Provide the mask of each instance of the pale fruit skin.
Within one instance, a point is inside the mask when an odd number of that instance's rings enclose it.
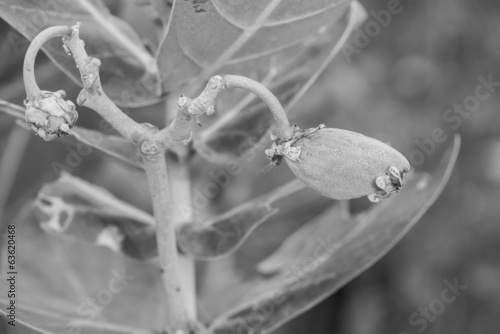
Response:
[[[296,141],[291,147],[301,147],[300,160],[294,161],[286,157],[287,163],[294,174],[308,186],[325,196],[333,199],[344,200],[361,197],[380,192],[380,188],[374,183],[377,177],[385,174],[391,166],[396,167],[403,175],[410,170],[410,165],[407,159],[400,153],[388,145],[377,140],[352,131],[330,128],[323,128]]]

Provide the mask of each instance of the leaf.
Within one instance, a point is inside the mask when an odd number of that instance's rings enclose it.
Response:
[[[5,312],[6,307],[10,305],[6,302],[0,302],[2,306],[2,310],[0,310],[0,329],[2,333],[9,334],[48,334],[48,332],[36,329],[20,320],[16,319],[11,320],[11,318],[8,318]],[[11,324],[8,323],[11,322]]]
[[[105,135],[101,132],[74,126],[69,133],[73,136],[65,136],[58,139],[58,140],[71,145],[74,147],[78,147],[78,143],[80,142],[95,148],[102,153],[118,161],[137,168],[142,168],[142,156],[134,145],[130,142],[122,137],[111,135]],[[0,100],[0,111],[10,115],[16,118],[21,122],[21,126],[25,126],[24,108],[6,101]],[[87,155],[91,153],[87,147],[82,149],[86,152],[83,154]]]
[[[57,181],[43,186],[38,195],[36,205],[44,217],[41,222],[42,229],[49,233],[101,246],[107,247],[116,252],[140,260],[156,258],[158,254],[155,233],[155,222],[152,216],[116,198],[104,189],[91,184],[64,172]]]
[[[9,334],[44,334],[67,333],[96,334],[152,334],[152,331],[140,330],[136,328],[109,323],[94,322],[90,323],[84,319],[70,319],[64,324],[60,323],[62,316],[56,313],[33,309],[26,308],[16,309],[15,327],[8,324],[11,320],[4,311],[9,305],[9,301],[0,298],[0,304],[3,308],[0,311],[0,330],[4,326],[2,333]],[[38,324],[45,324],[41,327],[50,328],[49,330],[39,328],[28,323],[29,320]],[[25,319],[29,319],[27,322]]]
[[[287,321],[313,307],[372,265],[394,247],[435,201],[448,181],[458,154],[461,139],[456,135],[453,146],[449,148],[440,165],[430,174],[416,174],[408,181],[402,193],[374,206],[359,216],[354,218],[352,227],[347,231],[345,222],[341,222],[339,227],[336,221],[331,221],[333,211],[328,211],[311,224],[317,224],[316,229],[309,228],[313,233],[302,246],[303,254],[286,242],[276,253],[262,263],[260,267],[279,271],[274,276],[257,276],[223,288],[225,294],[233,293],[238,296],[231,303],[231,309],[214,320],[210,327],[210,333],[217,334],[241,332],[246,333],[269,333]],[[328,235],[335,241],[327,247],[317,240],[319,230],[323,232],[322,240],[328,242]],[[287,260],[286,266],[276,266],[278,257]],[[291,236],[292,240],[297,241],[297,234]],[[294,255],[295,261],[288,260]]]
[[[220,216],[214,218],[202,224],[185,224],[180,227],[177,234],[178,244],[182,252],[197,259],[203,260],[207,260],[229,255],[261,224],[277,213],[277,209],[270,207],[272,203],[297,191],[304,188],[304,184],[297,180],[294,180],[268,194],[262,196],[237,207]]]
[[[11,223],[16,226],[16,258],[15,269],[17,273],[16,282],[16,315],[17,319],[38,329],[52,333],[76,333],[79,326],[82,334],[115,333],[152,334],[152,331],[162,327],[165,309],[163,295],[158,293],[163,288],[158,268],[145,262],[131,261],[102,247],[75,242],[43,233],[38,224],[35,212],[31,206],[26,206]],[[7,281],[3,279],[0,283],[0,307],[3,311],[7,302]],[[1,276],[6,277],[8,271],[6,261],[1,261]],[[6,255],[5,243],[1,254]]]
[[[61,25],[73,26],[77,22],[81,22],[80,36],[86,43],[85,47],[88,54],[101,60],[100,75],[104,90],[116,104],[121,106],[134,107],[149,105],[159,101],[159,95],[157,91],[158,74],[153,56],[149,54],[143,46],[140,38],[130,25],[124,21],[112,15],[101,0],[61,1],[42,2],[30,0],[0,0],[0,17],[31,41],[42,30],[52,26]],[[57,38],[46,43],[43,48],[48,57],[77,84],[81,86],[80,74],[72,57],[68,56],[63,49],[61,40]]]
[[[175,90],[186,84],[202,84],[212,75],[218,73],[227,73],[243,75],[261,81],[271,73],[278,72],[308,45],[321,36],[325,29],[338,21],[343,14],[350,0],[323,0],[303,1],[299,0],[289,1],[276,0],[266,1],[225,1],[219,0],[207,1],[190,0],[186,1],[175,1],[172,11],[167,32],[162,41],[157,56],[158,64],[164,89],[168,91]]]
[[[276,252],[258,264],[257,269],[260,273],[267,274],[274,274],[277,272],[282,272],[285,268],[289,268],[301,257],[311,256],[314,258],[315,253],[318,249],[318,244],[324,248],[327,252],[334,252],[339,245],[339,241],[349,232],[356,228],[361,222],[355,217],[346,217],[340,205],[334,205],[314,220],[304,225],[287,238]],[[332,233],[332,222],[334,222],[335,233]],[[326,235],[328,240],[323,240]]]
[[[106,156],[111,157],[115,160],[133,167],[143,169],[143,163],[142,156],[141,154],[135,145],[128,140],[122,137],[113,135],[105,135],[98,131],[78,127],[74,127],[69,133],[73,136],[62,137],[62,140],[74,146],[78,146],[78,142],[86,144],[97,149]]]
[[[344,16],[332,18],[332,23],[325,27],[325,32],[306,48],[297,53],[293,61],[286,64],[273,76],[264,79],[262,83],[270,89],[284,106],[286,112],[289,113],[296,103],[315,81],[340,50],[353,29],[364,17],[365,11],[358,2],[352,2]],[[211,126],[194,138],[194,146],[203,157],[214,162],[219,162],[240,156],[261,141],[273,122],[273,118],[266,105],[251,95],[243,100],[231,110],[224,115]]]

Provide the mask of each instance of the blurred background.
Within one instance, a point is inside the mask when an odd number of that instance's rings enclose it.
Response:
[[[276,333],[356,333],[361,334],[384,333],[499,333],[500,327],[500,86],[458,123],[447,120],[448,111],[475,94],[481,78],[500,82],[500,2],[492,0],[401,0],[401,12],[391,17],[391,22],[351,54],[341,53],[295,107],[293,121],[305,128],[322,123],[359,132],[392,144],[407,157],[418,157],[418,142],[429,140],[434,129],[441,128],[447,135],[448,141],[435,144],[435,151],[415,166],[417,170],[436,163],[455,131],[462,135],[463,145],[452,178],[441,196],[422,219],[388,255],[333,296],[281,328]],[[0,203],[6,203],[1,221],[9,222],[24,202],[35,197],[41,185],[56,178],[50,162],[64,160],[67,152],[64,145],[55,141],[47,143],[22,130],[14,130],[12,117],[0,114],[0,155],[9,143],[16,143],[10,159],[21,159],[13,179],[0,178],[1,188],[13,181],[9,194],[0,193]],[[85,158],[72,173],[108,189],[121,198],[145,210],[151,210],[144,176],[120,166],[95,153]],[[268,175],[259,174],[266,161],[263,155],[253,161],[233,183],[212,202],[213,213],[222,212],[270,190],[292,177],[288,167],[283,167]],[[22,60],[28,43],[13,43],[6,38],[11,28],[0,20],[0,98],[21,105],[24,97],[21,75]],[[447,283],[456,281],[468,287],[421,331],[422,326],[411,326],[409,317],[440,297]],[[37,62],[37,79],[42,89],[55,90],[63,87],[73,101],[80,89],[41,54]],[[131,23],[141,35],[155,42],[154,32],[133,3],[109,1],[110,9]],[[137,121],[161,124],[164,116],[157,105],[132,111]],[[193,166],[194,187],[207,181],[208,172],[219,168],[196,157]],[[360,0],[369,14],[361,30],[376,19],[374,13],[388,9],[390,0]],[[99,119],[93,112],[81,112],[77,125],[96,129]],[[264,236],[272,231],[272,222],[258,229],[256,236]],[[255,236],[246,243],[246,249],[259,246]],[[356,48],[357,31],[353,34],[348,43]],[[295,226],[302,225],[304,217],[295,215]],[[364,204],[353,202],[353,210]]]

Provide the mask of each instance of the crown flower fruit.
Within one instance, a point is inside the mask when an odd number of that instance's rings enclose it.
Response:
[[[272,162],[284,157],[292,172],[304,183],[324,196],[334,199],[345,200],[367,196],[373,203],[389,197],[394,192],[398,192],[403,186],[404,175],[410,170],[410,164],[404,156],[388,145],[377,140],[352,131],[330,128],[320,125],[319,127],[303,130],[294,125],[294,134],[291,140],[287,141],[277,140],[270,149],[266,150],[266,154]]]
[[[34,98],[25,100],[26,111],[25,116],[27,124],[44,140],[49,141],[57,137],[68,134],[69,130],[73,127],[78,117],[73,102],[64,100],[65,92],[61,90],[55,92],[41,91],[39,95]]]

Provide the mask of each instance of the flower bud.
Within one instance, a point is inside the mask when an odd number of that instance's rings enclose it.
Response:
[[[73,102],[64,100],[65,92],[61,90],[56,92],[44,91],[34,99],[29,99],[25,100],[26,111],[25,116],[27,124],[42,138],[47,141],[63,135],[68,134],[69,130],[75,123],[78,117]]]
[[[291,140],[284,142],[277,141],[266,153],[272,161],[278,156],[284,156],[287,163],[294,174],[308,186],[325,196],[333,199],[344,200],[367,196],[372,202],[377,202],[381,199],[387,198],[394,192],[398,192],[402,187],[404,174],[410,170],[410,165],[406,158],[393,148],[377,140],[358,133],[340,129],[326,128],[322,124],[316,128],[302,130],[294,125],[294,135]]]

